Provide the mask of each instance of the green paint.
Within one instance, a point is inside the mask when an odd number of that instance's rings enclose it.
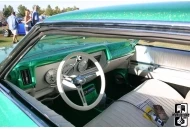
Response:
[[[119,43],[107,45],[108,49],[111,54],[109,55],[111,55],[111,59],[115,59],[123,56],[126,54],[128,54],[134,52],[134,50],[131,44],[128,43],[130,42],[121,42]]]
[[[108,61],[124,56],[131,53],[134,53],[134,45],[139,41],[137,40],[133,40],[113,38],[102,38],[88,37],[84,38],[80,36],[73,36],[53,35],[55,36],[50,35],[38,42],[28,54],[18,63],[10,73],[8,77],[8,80],[18,86],[22,89],[33,88],[36,84],[35,68],[41,66],[45,65],[62,61],[64,57],[71,53],[76,52],[81,52],[79,51],[90,53],[94,53],[100,51],[104,51],[106,55]],[[21,78],[20,70],[26,69],[28,68],[29,69],[31,74],[32,80],[32,84],[28,85],[23,85],[23,82]]]
[[[22,86],[19,88],[25,89],[29,88],[33,88],[35,86],[36,82],[36,78],[34,78],[35,76],[35,71],[34,71],[35,69],[33,65],[34,64],[30,64],[31,63],[27,64],[26,66],[26,64],[19,67],[20,68],[15,68],[11,71],[9,76],[8,77],[9,80],[13,82],[12,83],[16,84],[18,86]],[[24,69],[29,69],[30,71],[30,72],[32,79],[32,83],[28,85],[23,85],[23,83],[20,71],[22,70],[26,70]]]
[[[97,99],[98,95],[94,84],[88,84],[88,85],[84,87],[84,91],[87,90],[91,88],[95,88],[94,91],[91,92],[86,95],[85,96],[87,103],[89,106],[91,104]]]
[[[0,93],[0,127],[27,127],[25,126],[32,127],[37,127],[37,125],[22,111],[9,99],[1,92]]]
[[[103,7],[99,8],[82,10],[69,12],[56,15],[52,16],[44,21],[56,21],[75,20],[88,20],[86,19],[97,20],[115,19],[118,20],[147,20],[166,21],[172,21],[189,22],[190,20],[190,3],[189,1],[183,2],[185,1],[181,1],[177,2],[172,2],[154,3],[134,4],[115,6]]]
[[[128,81],[128,69],[124,69],[120,68],[121,69],[116,69],[112,71],[113,75],[114,76],[119,74],[123,76],[126,82],[125,82],[127,85]]]

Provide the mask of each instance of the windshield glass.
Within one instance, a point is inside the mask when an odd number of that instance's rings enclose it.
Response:
[[[0,63],[7,57],[8,57],[11,51],[15,48],[17,44],[13,44],[13,45],[2,47],[0,47]]]
[[[24,59],[34,56],[41,55],[45,54],[46,52],[49,53],[51,52],[53,54],[54,51],[58,52],[56,51],[62,50],[60,51],[78,48],[80,47],[81,48],[88,46],[93,46],[101,44],[109,44],[113,43],[129,41],[126,39],[112,38],[108,38],[92,37],[80,36],[62,35],[54,35],[50,34],[52,35],[44,35],[38,43],[25,55]]]

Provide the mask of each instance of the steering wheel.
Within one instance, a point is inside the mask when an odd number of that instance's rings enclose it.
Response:
[[[105,90],[105,76],[101,66],[97,60],[94,57],[87,53],[81,52],[76,52],[66,56],[61,62],[59,65],[57,72],[57,87],[60,94],[64,101],[71,107],[77,110],[84,111],[90,110],[91,109],[98,105],[102,98],[104,94]],[[76,58],[76,62],[79,62],[84,57],[92,61],[98,70],[98,71],[91,73],[93,72],[83,75],[80,73],[77,75],[70,75],[72,76],[65,75],[61,72],[63,72],[63,68],[68,64],[67,62],[74,57]],[[93,76],[100,76],[101,82],[101,87],[100,92],[97,98],[93,103],[89,105],[87,104],[82,85],[84,85],[88,79],[92,77]],[[72,89],[73,90],[77,90],[83,105],[83,106],[78,105],[72,102],[67,96],[65,92],[68,88]]]

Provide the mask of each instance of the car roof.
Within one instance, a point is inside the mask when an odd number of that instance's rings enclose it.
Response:
[[[111,6],[98,8],[88,9],[81,10],[68,12],[55,15],[48,18],[44,21],[56,21],[56,22],[76,20],[139,20],[160,21],[167,21],[172,22],[170,21],[181,22],[189,22],[190,20],[190,1],[181,1],[177,2],[168,2],[150,3],[136,4],[132,4],[116,6]]]

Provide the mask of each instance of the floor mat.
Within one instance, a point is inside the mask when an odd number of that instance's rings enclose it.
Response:
[[[127,84],[127,80],[125,83],[125,81],[121,84],[117,84],[117,82],[115,80],[114,72],[108,72],[110,73],[106,73],[106,93],[109,98],[116,100],[120,98],[124,95],[128,93],[134,89],[134,88]]]
[[[88,122],[94,118],[101,113],[99,112],[101,111],[99,111],[95,109],[94,109],[87,111],[79,111],[72,108],[66,104],[60,96],[58,98],[52,101],[45,102],[43,103],[49,107],[49,108],[53,110],[57,113],[61,115],[67,120],[75,126],[77,127],[81,127],[88,123]]]

